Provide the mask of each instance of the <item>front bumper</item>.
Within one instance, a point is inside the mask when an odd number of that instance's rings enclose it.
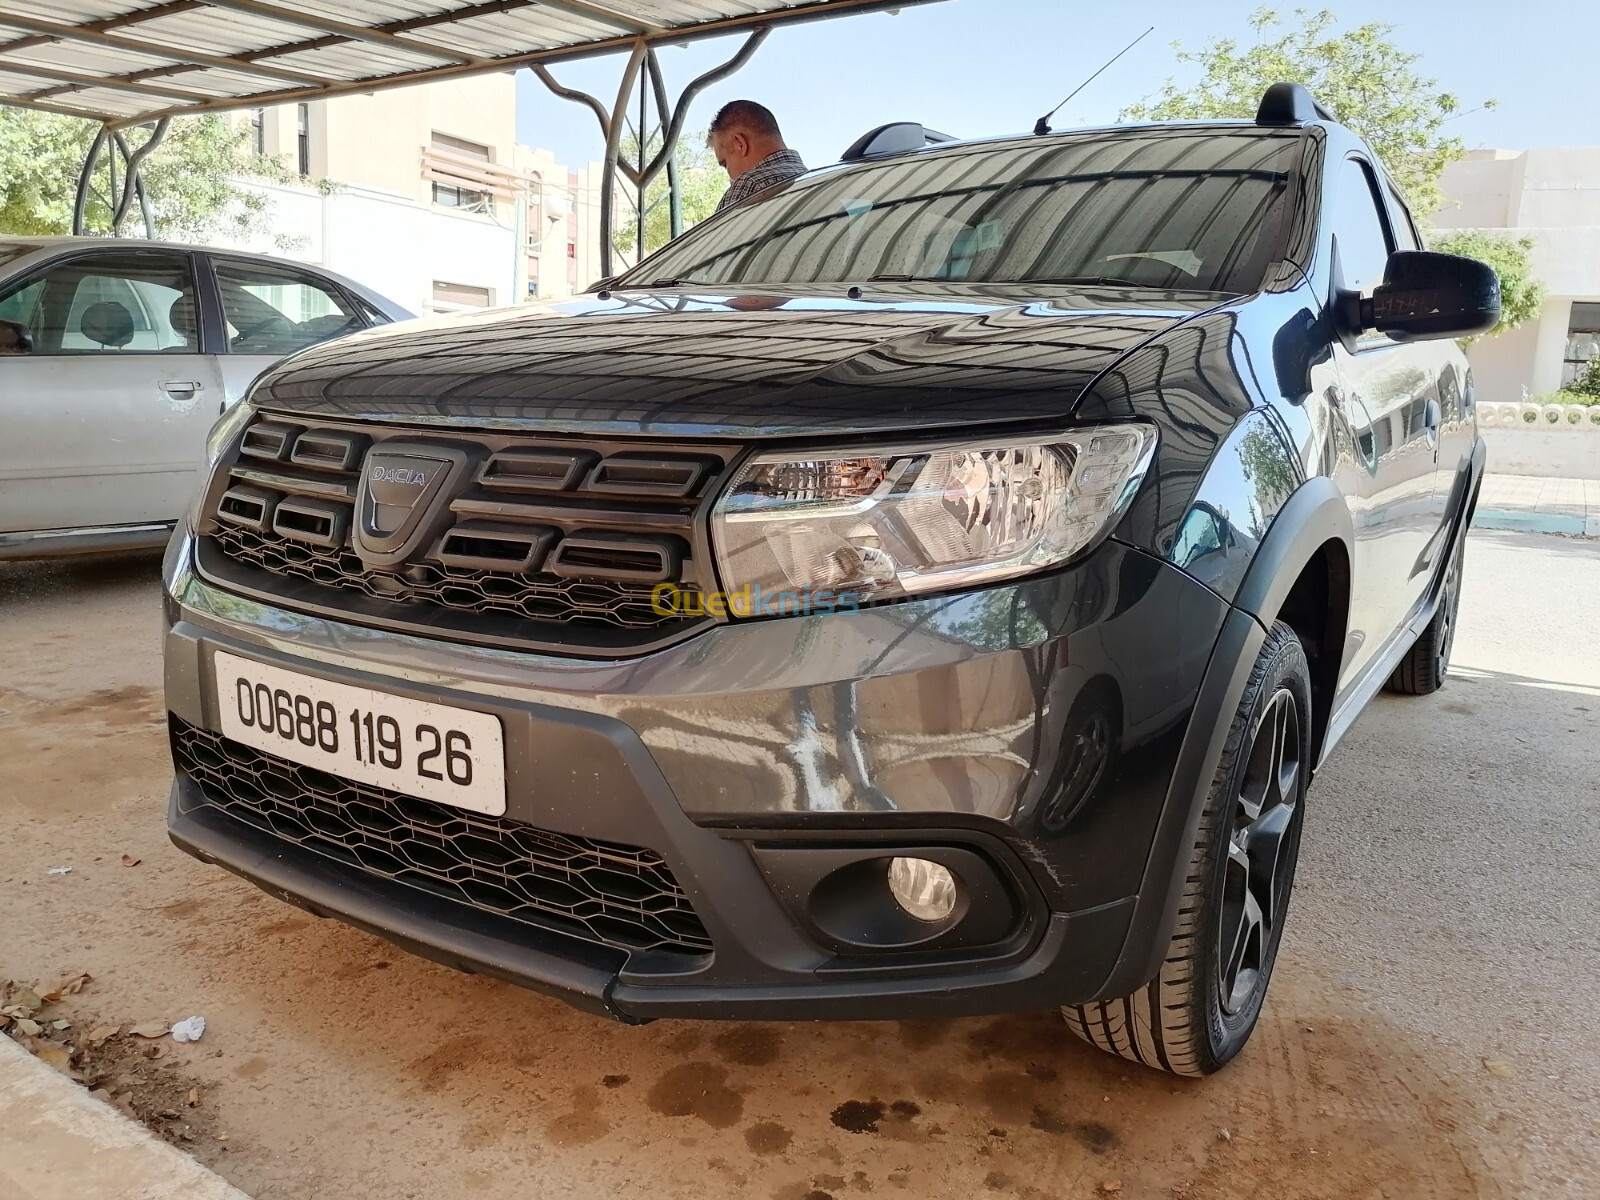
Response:
[[[166,692],[174,724],[219,730],[211,660],[217,649],[342,682],[497,714],[505,732],[509,819],[561,834],[643,846],[667,863],[710,937],[712,952],[694,958],[625,953],[549,933],[343,865],[229,817],[180,769],[168,818],[174,842],[313,912],[339,918],[451,966],[501,976],[628,1022],[670,1016],[744,1019],[935,1017],[1029,1009],[1088,1000],[1136,987],[1162,933],[1148,912],[1166,902],[1168,828],[1186,813],[1198,783],[1184,775],[1181,750],[1194,725],[1216,720],[1195,706],[1228,606],[1179,571],[1113,541],[1072,569],[1014,585],[855,612],[729,624],[645,657],[620,662],[569,659],[397,635],[283,609],[218,590],[194,574],[188,536],[179,531],[167,559]],[[974,855],[989,867],[1011,907],[1009,922],[976,944],[956,936],[906,952],[842,945],[811,920],[792,885],[815,861],[895,850]]]

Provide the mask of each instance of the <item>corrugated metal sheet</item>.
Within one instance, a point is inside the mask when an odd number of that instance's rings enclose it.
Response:
[[[637,40],[675,42],[732,30],[903,7],[931,0],[141,0],[0,0],[0,102],[124,124],[166,116],[305,100],[502,70],[623,49]]]

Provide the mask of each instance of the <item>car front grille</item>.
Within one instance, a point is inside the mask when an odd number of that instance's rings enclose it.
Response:
[[[465,811],[337,777],[270,755],[171,717],[171,732],[177,769],[197,785],[199,802],[255,829],[345,867],[531,927],[620,951],[704,955],[712,949],[709,935],[664,860],[648,849],[547,831],[513,821]]]
[[[234,591],[345,620],[454,639],[566,652],[621,656],[662,646],[717,620],[699,603],[657,603],[662,584],[676,593],[704,592],[714,587],[705,532],[707,508],[739,447],[726,445],[661,446],[636,442],[411,430],[344,423],[288,422],[258,415],[220,463],[208,487],[196,532],[198,565],[204,576]],[[436,451],[462,463],[441,491],[418,502],[419,535],[395,562],[377,554],[358,535],[367,457],[390,449]]]

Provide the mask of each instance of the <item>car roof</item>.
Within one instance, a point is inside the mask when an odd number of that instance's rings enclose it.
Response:
[[[189,252],[203,251],[209,253],[295,266],[327,273],[324,267],[277,256],[203,245],[142,238],[118,238],[82,235],[20,235],[0,234],[0,244],[27,246],[36,249],[77,248],[122,249],[147,249],[156,248]]]
[[[1266,136],[1298,133],[1310,125],[1327,125],[1333,123],[1319,120],[1291,125],[1267,125],[1245,118],[1212,118],[1194,120],[1133,122],[1054,129],[1042,134],[1030,131],[933,141],[921,146],[842,160],[842,165],[854,166],[920,155],[933,154],[967,147],[1044,142],[1055,139],[1088,135],[1123,135],[1156,132],[1196,132],[1213,129],[1220,133],[1256,132]]]
[[[203,252],[210,255],[284,266],[306,271],[348,288],[395,320],[410,318],[415,315],[382,293],[325,266],[288,258],[220,247],[143,238],[117,238],[75,235],[16,236],[0,233],[0,246],[22,246],[27,252],[14,261],[5,263],[0,271],[10,272],[23,262],[29,270],[36,269],[36,255],[44,252],[82,249],[113,250],[143,250],[158,249],[182,252]]]

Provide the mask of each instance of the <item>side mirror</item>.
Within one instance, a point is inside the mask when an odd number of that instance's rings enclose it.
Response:
[[[33,352],[34,346],[33,337],[27,326],[19,322],[0,318],[0,355],[25,355]]]
[[[1400,251],[1389,256],[1383,282],[1361,306],[1362,326],[1387,334],[1401,342],[1462,337],[1486,333],[1499,322],[1501,311],[1500,283],[1494,269],[1477,260],[1449,254],[1421,251]]]

